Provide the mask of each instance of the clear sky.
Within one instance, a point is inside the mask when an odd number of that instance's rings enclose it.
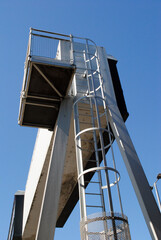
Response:
[[[37,129],[26,127],[20,127],[17,122],[19,106],[19,100],[23,77],[24,64],[28,39],[29,28],[32,27],[57,32],[91,38],[99,45],[106,48],[107,53],[111,54],[118,59],[118,69],[127,106],[130,115],[126,124],[150,185],[154,183],[157,175],[161,170],[161,80],[161,0],[155,0],[83,0],[79,1],[75,0],[48,0],[44,1],[40,0],[0,0],[0,80],[1,84],[0,103],[1,116],[0,119],[0,132],[1,136],[0,141],[1,164],[0,185],[1,192],[0,205],[0,240],[6,240],[8,232],[13,202],[14,194],[17,190],[24,190],[26,182],[36,136]],[[128,175],[121,157],[118,152],[117,167],[121,175],[120,185],[124,209],[125,214],[128,216],[132,240],[151,240],[150,236]],[[80,240],[79,227],[79,205],[77,205],[63,229],[56,230],[55,240],[67,239]],[[161,195],[161,180],[157,185]]]

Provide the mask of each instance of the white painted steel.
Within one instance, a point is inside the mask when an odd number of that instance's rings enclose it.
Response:
[[[130,178],[132,183],[141,208],[146,222],[150,232],[152,239],[161,239],[161,215],[159,211],[158,207],[152,193],[148,182],[136,152],[130,137],[117,105],[111,78],[108,64],[106,60],[106,55],[105,50],[102,48],[98,49],[102,52],[100,61],[102,62],[100,66],[102,70],[102,75],[104,79],[108,79],[105,82],[105,94],[107,103],[108,111],[107,111],[110,124],[112,128],[114,134],[122,156],[124,161]],[[114,124],[114,122],[117,128],[117,132]],[[119,137],[118,135],[119,132]]]
[[[36,140],[33,154],[31,162],[30,168],[26,185],[24,201],[23,223],[23,234],[24,238],[28,238],[32,236],[34,233],[34,231],[32,231],[32,228],[37,228],[37,226],[38,218],[36,222],[35,218],[32,222],[31,215],[33,210],[35,209],[31,209],[38,184],[40,184],[39,182],[41,174],[42,174],[43,168],[47,154],[51,140],[52,136],[52,132],[45,129],[39,129],[38,132]],[[28,223],[29,224],[30,232],[27,231],[28,227]],[[37,199],[37,201],[42,201],[42,199]],[[35,211],[34,216],[36,213]],[[30,221],[27,220],[30,219]],[[32,226],[35,225],[37,225],[36,226]],[[36,211],[38,210],[37,208]]]
[[[70,96],[62,101],[59,112],[57,123],[55,128],[54,139],[49,165],[47,176],[41,208],[38,226],[35,240],[45,240],[43,239],[53,240],[56,224],[58,210],[59,200],[61,188],[64,169],[65,158],[68,139],[69,131],[73,100]]]

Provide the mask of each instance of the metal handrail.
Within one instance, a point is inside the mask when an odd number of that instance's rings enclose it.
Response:
[[[95,54],[91,54],[93,55],[92,58],[95,57],[97,57],[97,47],[96,43],[92,40],[88,38],[73,36],[71,33],[70,35],[64,34],[48,31],[42,30],[40,29],[30,28],[30,35],[27,50],[25,62],[25,68],[27,68],[27,65],[30,55],[32,55],[31,51],[32,41],[32,36],[35,36],[43,38],[51,39],[60,41],[64,41],[71,42],[71,52],[72,50],[72,39],[80,39],[86,42],[90,42],[91,44],[95,46],[96,52],[95,50]],[[49,36],[51,35],[56,35],[54,36]]]
[[[70,37],[70,35],[62,34],[54,32],[44,30],[32,28],[29,29],[32,31],[36,31],[45,33],[57,35],[67,37],[71,38]]]

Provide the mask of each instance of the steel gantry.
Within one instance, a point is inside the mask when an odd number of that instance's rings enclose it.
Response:
[[[125,125],[125,121],[128,115],[116,67],[117,60],[108,55],[103,47],[98,47],[92,40],[68,35],[49,32],[43,30],[31,29],[25,64],[24,77],[20,102],[19,119],[19,124],[23,126],[30,126],[39,128],[23,201],[22,234],[22,239],[53,240],[55,227],[62,227],[66,221],[78,200],[80,200],[81,232],[81,240],[109,240],[130,239],[128,220],[123,211],[119,186],[120,175],[117,169],[113,145],[115,139],[119,148],[140,205],[152,239],[161,239],[161,215],[127,129]],[[119,204],[115,206],[115,197]],[[115,212],[119,205],[119,213]],[[110,154],[110,160],[106,157]]]

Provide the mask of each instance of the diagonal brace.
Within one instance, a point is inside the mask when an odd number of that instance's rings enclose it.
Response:
[[[59,97],[63,97],[63,96],[57,89],[50,81],[44,74],[36,64],[33,64],[33,65],[36,69],[46,81],[52,88],[59,96]]]

